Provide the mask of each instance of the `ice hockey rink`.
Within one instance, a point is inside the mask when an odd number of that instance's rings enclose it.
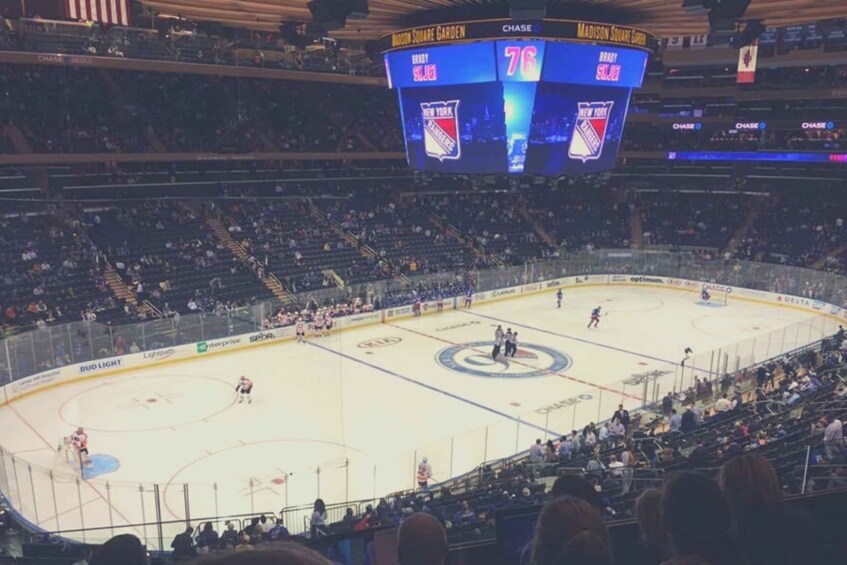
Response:
[[[11,501],[30,521],[51,532],[106,526],[100,533],[87,533],[89,541],[128,531],[147,539],[154,535],[153,526],[123,526],[161,519],[175,522],[165,527],[165,537],[184,527],[180,520],[279,511],[282,507],[310,503],[319,496],[329,503],[370,498],[413,486],[415,464],[427,455],[437,483],[467,471],[483,462],[525,450],[537,438],[546,439],[609,417],[620,402],[632,410],[690,381],[698,370],[703,377],[733,364],[773,357],[834,332],[838,323],[814,312],[730,298],[727,305],[700,305],[696,293],[654,288],[604,286],[567,289],[561,310],[556,308],[554,291],[344,331],[301,344],[288,341],[57,386],[0,407],[4,447],[14,453],[17,463],[4,462],[3,472],[12,486]],[[78,426],[85,426],[96,466],[77,482],[56,454],[57,442]],[[496,325],[518,331],[519,351],[514,359],[493,361],[489,355]],[[238,403],[234,386],[242,373],[254,381],[252,403]],[[597,329],[586,329],[590,310],[599,304],[606,313]],[[696,352],[684,370],[679,367],[686,346]],[[742,355],[737,342],[751,344]]]

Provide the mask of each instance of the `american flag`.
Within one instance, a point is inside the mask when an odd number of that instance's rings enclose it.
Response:
[[[84,21],[89,21],[112,25],[129,26],[131,17],[130,0],[65,0],[66,13],[69,19]]]

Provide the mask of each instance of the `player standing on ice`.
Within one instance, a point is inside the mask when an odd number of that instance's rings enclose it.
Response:
[[[501,326],[499,324],[495,331],[495,335],[494,344],[492,352],[492,359],[495,361],[500,354],[501,348],[503,344],[504,338],[504,333]]]
[[[82,461],[85,466],[91,466],[92,462],[89,455],[88,444],[88,437],[83,427],[78,427],[76,431],[70,436],[71,441],[74,447],[78,452]]]
[[[242,403],[245,397],[248,399],[248,404],[252,403],[251,391],[253,385],[252,381],[245,376],[241,376],[237,385],[236,386],[236,391],[239,396],[238,402]]]
[[[412,308],[414,316],[421,316],[421,299],[419,294],[415,291],[413,291],[413,306]]]
[[[297,320],[295,328],[297,343],[305,343],[305,337],[306,325],[302,317]]]
[[[512,328],[508,328],[503,338],[504,340],[505,349],[504,356],[508,358],[510,357],[511,351],[514,335],[511,329]]]
[[[592,310],[591,314],[591,318],[589,323],[587,327],[590,329],[593,323],[593,327],[598,327],[601,314],[601,307],[599,306]]]
[[[560,309],[561,307],[562,302],[563,298],[563,293],[562,289],[559,289],[556,294],[557,302],[557,309]]]
[[[701,291],[701,301],[704,302],[709,302],[711,296],[707,288],[707,287],[704,286]]]
[[[331,333],[332,328],[334,323],[333,318],[330,313],[326,313],[324,319],[325,323],[324,324],[324,335],[328,337]]]
[[[514,357],[517,349],[517,345],[518,341],[517,338],[518,334],[517,332],[511,333],[510,329],[506,337],[508,345],[509,353],[507,353],[507,357]]]
[[[472,288],[468,288],[465,293],[464,303],[464,307],[470,310],[472,302],[473,298],[473,290]]]
[[[428,462],[428,458],[424,456],[418,466],[416,476],[418,487],[423,490],[428,490],[428,484],[429,480],[432,476],[432,470],[431,466]]]

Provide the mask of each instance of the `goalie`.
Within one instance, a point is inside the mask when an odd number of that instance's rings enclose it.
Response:
[[[711,298],[711,295],[708,290],[707,287],[704,286],[701,291],[701,301],[705,303],[709,302]]]
[[[69,437],[70,442],[74,448],[79,454],[81,462],[87,467],[91,467],[92,463],[89,453],[88,446],[88,437],[83,427],[78,427],[76,431]]]

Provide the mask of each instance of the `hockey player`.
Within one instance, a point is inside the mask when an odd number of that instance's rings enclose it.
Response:
[[[241,376],[237,385],[236,386],[236,391],[239,395],[238,403],[242,403],[245,397],[248,399],[248,404],[252,403],[251,391],[253,385],[252,381],[245,376]]]
[[[296,339],[298,343],[305,343],[306,324],[302,317],[297,320],[295,328],[296,335]]]
[[[418,466],[416,476],[416,480],[419,488],[423,490],[428,490],[428,482],[432,475],[432,470],[431,466],[428,462],[428,458],[424,456]]]
[[[437,299],[436,304],[437,312],[442,312],[444,308],[444,297],[443,292],[439,291],[437,295]]]
[[[322,312],[319,311],[315,314],[314,319],[314,335],[319,337],[323,335],[324,327],[324,318]]]
[[[559,289],[556,294],[557,302],[557,309],[560,309],[562,304],[563,297],[563,293],[562,289]]]
[[[508,328],[504,336],[505,353],[504,354],[506,358],[510,357],[512,344],[514,339],[514,335],[511,329],[512,328]]]
[[[413,292],[413,303],[412,307],[413,315],[417,317],[421,315],[421,300],[420,296],[417,292]]]
[[[518,332],[514,332],[512,336],[512,340],[510,348],[511,348],[511,357],[514,358],[518,345]]]
[[[601,314],[601,307],[599,306],[592,310],[591,315],[590,321],[587,327],[592,329],[592,323],[594,328],[598,327]]]
[[[500,354],[502,346],[504,342],[504,335],[502,329],[498,326],[495,336],[493,348],[492,353],[492,360],[496,360]]]
[[[707,287],[704,286],[701,291],[701,301],[704,302],[709,302],[711,296],[707,288]]]
[[[471,308],[473,297],[473,290],[472,288],[468,288],[465,293],[464,303],[464,307],[469,309],[470,308]]]
[[[82,462],[87,466],[91,466],[92,462],[90,458],[88,447],[88,437],[83,427],[78,427],[76,431],[70,436],[71,442],[80,455]]]
[[[326,313],[324,317],[324,336],[330,336],[334,321],[330,313]]]

